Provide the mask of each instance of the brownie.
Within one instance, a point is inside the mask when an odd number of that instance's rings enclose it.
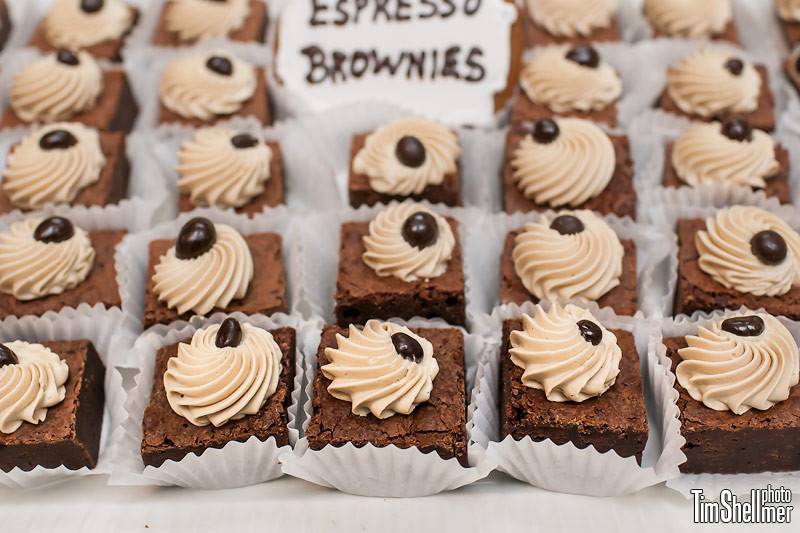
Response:
[[[699,253],[695,244],[695,233],[706,228],[704,219],[684,219],[678,221],[677,228],[679,249],[678,254],[678,271],[673,314],[691,314],[697,311],[709,312],[720,309],[737,309],[743,306],[752,309],[763,309],[770,314],[786,316],[794,320],[800,320],[800,286],[794,286],[783,296],[760,296],[739,292],[735,289],[727,288],[700,269],[699,262]]]
[[[89,232],[90,240],[95,252],[95,257],[93,265],[86,279],[74,288],[58,294],[27,301],[18,300],[9,294],[0,293],[0,319],[10,316],[42,315],[48,311],[58,311],[64,307],[77,307],[83,303],[93,306],[97,304],[101,304],[108,308],[116,307],[121,308],[121,299],[117,282],[117,273],[115,263],[115,249],[127,232],[123,230],[102,230]]]
[[[292,401],[291,395],[294,378],[296,339],[296,331],[288,326],[270,331],[282,352],[281,371],[277,388],[257,414],[229,421],[218,428],[212,425],[196,426],[173,411],[167,399],[163,378],[169,359],[177,355],[178,343],[159,350],[156,355],[153,385],[150,399],[144,413],[142,425],[141,455],[145,466],[159,467],[167,460],[179,461],[192,452],[201,455],[208,448],[221,448],[230,442],[244,442],[254,436],[263,442],[274,436],[277,446],[284,446],[289,444],[288,411]]]
[[[800,386],[791,387],[789,398],[764,411],[753,409],[739,416],[729,411],[716,411],[695,400],[676,380],[674,385],[679,394],[677,404],[680,412],[681,432],[686,441],[682,449],[688,460],[679,467],[683,473],[718,473],[722,474],[791,471],[800,470],[800,448],[797,444],[800,440]],[[663,340],[674,371],[681,360],[678,350],[688,345],[684,337],[672,337]]]
[[[5,0],[0,0],[0,51],[3,49],[12,31],[12,24]]]
[[[800,96],[800,73],[798,70],[797,66],[800,59],[800,49],[796,49],[783,61],[783,70],[786,77],[792,86],[798,96]],[[799,22],[797,26],[800,26]]]
[[[523,369],[513,363],[509,354],[511,331],[522,329],[522,321],[518,319],[504,320],[501,359],[500,404],[501,428],[501,440],[510,435],[516,441],[529,436],[535,442],[549,440],[558,445],[570,442],[581,449],[591,446],[601,453],[613,450],[622,457],[634,456],[640,464],[648,436],[648,427],[638,354],[632,333],[622,330],[611,330],[617,338],[622,354],[619,373],[614,384],[602,395],[579,402],[555,402],[547,400],[544,391],[525,386],[522,381]]]
[[[766,180],[766,185],[763,189],[753,188],[754,191],[763,190],[767,196],[776,198],[782,203],[791,203],[791,188],[789,178],[789,155],[787,150],[783,146],[775,144],[775,157],[779,165],[779,169],[777,173]],[[672,154],[674,143],[666,145],[663,178],[664,187],[671,188],[690,187],[679,178],[675,169],[672,163]]]
[[[787,44],[790,49],[794,48],[796,44],[800,43],[800,22],[792,21],[786,21],[778,17],[778,20],[783,32]]]
[[[250,12],[245,22],[241,28],[230,33],[227,38],[234,41],[247,42],[258,42],[263,43],[265,40],[268,21],[268,15],[265,3],[260,0],[250,0]],[[194,44],[193,42],[184,42],[179,40],[176,33],[168,31],[166,23],[166,16],[169,5],[165,1],[152,41],[157,46],[173,47],[186,46]]]
[[[96,58],[117,62],[122,62],[121,51],[125,43],[127,36],[132,32],[139,20],[139,12],[134,6],[128,6],[128,8],[133,15],[132,23],[130,27],[120,38],[111,40],[106,40],[88,47],[83,49]],[[58,47],[53,46],[48,40],[46,36],[45,21],[43,20],[36,28],[31,38],[29,45],[46,53],[57,51]]]
[[[282,239],[280,235],[272,233],[261,233],[244,236],[253,258],[254,275],[245,298],[234,300],[224,309],[216,308],[207,314],[211,315],[216,312],[233,313],[237,311],[247,315],[260,314],[269,315],[279,312],[288,312],[285,275],[282,256]],[[179,315],[176,309],[167,307],[166,303],[159,300],[153,291],[155,266],[160,262],[160,258],[176,243],[173,239],[151,241],[149,245],[149,259],[145,297],[144,324],[145,329],[156,324],[169,324],[178,320],[188,320],[197,314],[191,311]]]
[[[419,404],[409,415],[397,414],[386,419],[379,419],[371,414],[363,416],[353,414],[351,402],[334,398],[327,390],[331,382],[319,369],[328,362],[325,353],[325,347],[336,347],[336,333],[348,336],[347,329],[330,325],[324,327],[317,355],[317,369],[313,385],[313,410],[306,434],[311,449],[319,450],[328,445],[339,447],[351,442],[355,447],[362,447],[369,443],[377,447],[394,445],[400,448],[416,447],[423,453],[434,451],[443,459],[456,458],[463,466],[467,466],[466,401],[465,382],[464,343],[462,333],[456,329],[439,329],[411,328],[412,332],[430,341],[439,367],[439,372],[434,381],[429,401]]]
[[[242,117],[252,116],[264,125],[272,125],[271,103],[269,99],[264,68],[255,66],[256,85],[253,97],[244,103],[241,109],[237,113],[226,115],[217,115],[212,119],[206,120],[195,118],[186,118],[168,109],[163,103],[159,101],[159,124],[178,123],[196,128],[213,125],[221,121],[228,120],[235,116]]]
[[[378,203],[388,203],[393,200],[402,201],[408,199],[416,201],[426,200],[431,203],[441,203],[451,206],[461,206],[461,162],[457,160],[457,167],[456,172],[445,175],[444,180],[440,185],[428,185],[421,194],[414,194],[407,196],[386,194],[373,190],[370,185],[369,177],[365,174],[356,172],[353,165],[356,156],[364,146],[368,133],[364,133],[353,136],[351,145],[348,187],[350,205],[355,208],[364,205],[372,206]]]
[[[612,177],[603,192],[578,206],[573,207],[566,205],[556,209],[587,209],[603,214],[614,214],[621,217],[628,216],[635,220],[637,197],[633,182],[634,169],[630,154],[630,149],[628,137],[619,135],[608,135],[615,149],[616,164]],[[549,205],[539,204],[528,198],[520,191],[514,178],[514,171],[512,165],[513,155],[517,146],[524,138],[526,134],[516,127],[511,127],[507,137],[505,159],[502,176],[504,209],[508,213],[538,211],[544,211],[552,209]]]
[[[513,104],[511,115],[511,123],[516,124],[523,121],[535,121],[544,118],[550,118],[554,116],[579,118],[592,121],[592,122],[605,124],[612,128],[617,127],[617,113],[618,109],[616,101],[602,109],[590,111],[578,111],[576,110],[556,113],[545,105],[535,103],[527,94],[524,90],[520,90]]]
[[[776,119],[774,99],[769,84],[767,68],[762,65],[754,65],[761,78],[762,83],[756,110],[746,114],[721,113],[711,117],[701,117],[697,115],[686,113],[680,109],[665,89],[660,96],[656,106],[669,113],[685,117],[692,120],[710,122],[717,120],[724,120],[734,116],[740,116],[748,121],[751,126],[769,132],[774,131]]]
[[[616,17],[612,17],[610,25],[603,28],[596,28],[588,36],[577,36],[573,37],[557,36],[551,34],[546,30],[535,22],[526,10],[524,21],[524,27],[526,48],[535,48],[539,46],[543,46],[557,44],[572,44],[606,42],[615,42],[621,40],[620,33]]]
[[[82,189],[69,205],[96,206],[104,206],[117,203],[127,196],[130,168],[126,147],[126,138],[123,132],[99,132],[100,146],[106,161],[105,166],[102,168],[97,182]],[[21,208],[14,205],[4,190],[0,186],[0,214],[8,213]],[[14,146],[9,153],[14,151]]]
[[[462,326],[465,322],[465,289],[462,250],[459,240],[457,222],[447,217],[456,241],[450,261],[444,274],[433,279],[407,282],[393,276],[380,277],[363,261],[362,256],[366,252],[363,239],[369,232],[369,222],[354,222],[342,224],[341,232],[339,266],[335,299],[336,307],[335,312],[337,321],[342,327],[351,323],[362,324],[370,319],[409,318],[417,316],[425,318],[439,317],[451,324]]]
[[[633,240],[620,240],[624,250],[622,269],[619,284],[597,300],[597,304],[601,307],[609,306],[619,315],[633,316],[637,310],[637,268],[636,245]],[[522,233],[522,228],[509,233],[506,238],[501,259],[501,265],[500,300],[501,304],[515,303],[520,305],[528,301],[538,303],[539,299],[527,291],[516,272],[512,256],[516,236]]]
[[[7,473],[16,467],[28,472],[38,466],[46,468],[56,468],[62,465],[73,471],[85,467],[94,468],[97,463],[103,420],[105,396],[104,386],[105,367],[90,340],[44,342],[40,343],[49,348],[65,361],[69,368],[69,375],[65,385],[65,399],[58,404],[48,408],[45,420],[36,425],[26,422],[11,434],[0,433],[0,469]]]
[[[104,131],[120,131],[131,132],[138,113],[138,106],[129,85],[124,72],[120,70],[108,70],[103,72],[104,87],[94,108],[71,116],[67,120],[79,123]],[[9,105],[4,114],[1,127],[6,128],[25,126],[29,125],[19,118]]]
[[[279,143],[274,142],[266,142],[272,152],[272,156],[270,164],[270,177],[265,184],[264,191],[249,202],[243,206],[235,209],[237,213],[252,215],[256,215],[266,208],[271,207],[275,207],[285,203],[285,182],[283,161]],[[187,212],[199,207],[192,204],[189,194],[179,194],[178,207],[180,212]]]

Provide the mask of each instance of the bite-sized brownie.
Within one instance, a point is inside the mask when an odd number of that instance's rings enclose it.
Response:
[[[378,203],[388,203],[394,200],[401,201],[408,199],[416,201],[426,200],[431,203],[441,203],[451,206],[461,206],[461,161],[457,162],[457,172],[445,175],[444,180],[440,185],[428,185],[421,194],[414,194],[407,196],[400,196],[381,193],[371,188],[369,177],[365,174],[356,172],[354,168],[354,160],[365,144],[368,133],[354,135],[351,143],[348,188],[350,205],[355,208],[364,205],[372,206]]]
[[[787,44],[790,49],[794,48],[800,41],[800,22],[796,21],[787,21],[778,16],[778,20],[783,32]]]
[[[688,460],[679,467],[683,473],[742,473],[796,471],[800,469],[800,386],[791,387],[788,400],[778,402],[768,410],[751,409],[740,416],[728,411],[716,411],[695,400],[676,380],[674,385],[679,394],[677,404],[680,411],[681,432],[686,441],[682,449]],[[672,337],[663,341],[672,364],[673,373],[682,360],[677,350],[688,346],[684,337]]]
[[[121,299],[117,282],[117,273],[115,263],[115,249],[127,232],[123,230],[101,230],[88,232],[95,255],[94,263],[86,279],[74,288],[65,291],[60,294],[51,295],[27,301],[22,301],[9,294],[0,293],[0,320],[9,316],[42,315],[48,311],[58,311],[64,307],[77,307],[83,303],[93,306],[99,303],[108,308],[121,307]]]
[[[196,128],[213,125],[221,121],[228,120],[234,117],[246,117],[251,116],[255,118],[263,125],[272,125],[271,102],[269,98],[264,69],[260,67],[255,67],[256,85],[253,96],[235,113],[228,115],[219,115],[210,120],[206,120],[195,118],[186,118],[168,109],[163,103],[159,101],[159,109],[158,120],[159,124],[178,123]]]
[[[102,429],[105,398],[104,382],[106,369],[90,340],[40,342],[68,364],[69,373],[65,386],[65,397],[63,401],[47,409],[46,419],[36,425],[26,422],[11,434],[0,433],[0,470],[7,472],[17,467],[24,471],[29,471],[36,467],[55,468],[62,466],[75,470],[85,467],[94,468],[97,463]]]
[[[579,111],[575,110],[556,113],[545,105],[536,103],[528,96],[524,90],[520,90],[513,104],[511,115],[511,121],[512,125],[517,124],[523,121],[534,121],[545,118],[550,118],[554,116],[579,118],[607,125],[612,128],[617,127],[617,117],[618,107],[616,102],[611,103],[603,109],[590,111]]]
[[[7,6],[5,0],[0,0],[0,51],[3,49],[12,31],[12,24]]]
[[[526,48],[534,48],[538,46],[543,46],[557,44],[574,44],[587,43],[610,42],[620,41],[621,37],[616,17],[612,17],[610,25],[606,27],[594,29],[589,35],[570,37],[552,35],[534,21],[526,9],[524,20],[524,28]]]
[[[666,112],[685,117],[691,120],[709,122],[731,118],[735,115],[747,120],[752,127],[771,132],[775,129],[776,119],[774,98],[770,88],[767,68],[762,65],[753,65],[761,78],[761,88],[756,109],[749,113],[723,113],[710,117],[703,117],[685,112],[679,108],[666,89],[662,92],[655,106]]]
[[[285,181],[283,160],[280,145],[276,142],[266,142],[272,153],[272,157],[270,163],[270,176],[264,186],[264,191],[242,207],[236,208],[235,211],[242,214],[254,215],[269,207],[275,207],[285,203]],[[178,207],[180,212],[188,212],[198,207],[191,203],[190,194],[179,194]]]
[[[277,388],[257,414],[230,421],[218,427],[211,424],[204,426],[195,426],[183,417],[175,413],[168,402],[163,379],[169,359],[177,355],[178,343],[159,350],[156,355],[153,386],[150,399],[144,414],[142,426],[141,456],[145,465],[158,467],[168,460],[179,461],[192,452],[201,455],[208,448],[221,448],[230,442],[244,442],[254,436],[263,442],[274,436],[277,446],[284,446],[289,444],[288,417],[294,378],[296,343],[296,331],[288,326],[270,331],[282,354],[281,370]]]
[[[753,190],[762,190],[768,196],[777,198],[782,203],[791,203],[791,188],[789,178],[789,155],[787,150],[783,146],[776,144],[775,149],[775,157],[779,165],[779,169],[777,173],[766,180],[766,186],[762,189],[753,188]],[[689,185],[682,181],[679,177],[672,163],[672,156],[674,143],[670,143],[666,146],[665,153],[665,157],[662,186],[669,188],[689,187]]]
[[[462,326],[465,322],[465,288],[462,249],[459,240],[457,222],[453,219],[447,218],[456,241],[447,269],[441,276],[432,279],[407,282],[393,276],[380,277],[361,259],[366,250],[362,239],[369,233],[369,222],[355,222],[342,224],[336,294],[336,320],[342,327],[352,323],[363,324],[369,319],[410,318],[417,316],[425,318],[439,317],[451,324]]]
[[[638,295],[637,287],[637,266],[636,245],[633,240],[621,240],[624,251],[620,284],[601,297],[596,303],[601,307],[610,307],[619,315],[633,316],[637,310]],[[519,229],[509,233],[506,237],[501,262],[500,300],[501,304],[515,303],[520,305],[528,301],[538,303],[539,299],[527,291],[515,269],[512,254],[515,243],[515,238],[523,231]]]
[[[462,465],[467,466],[466,406],[464,352],[463,334],[457,329],[410,328],[412,332],[430,341],[439,369],[428,401],[419,405],[408,415],[397,414],[385,419],[379,419],[371,414],[364,416],[352,414],[350,402],[338,399],[329,394],[327,389],[331,383],[319,369],[328,362],[325,353],[325,347],[336,347],[336,334],[349,335],[345,328],[330,325],[324,327],[317,355],[317,369],[313,385],[313,411],[306,434],[311,449],[319,450],[328,445],[339,447],[349,443],[359,448],[369,443],[377,447],[395,445],[400,448],[416,447],[423,453],[434,451],[443,459],[456,458]]]
[[[124,72],[120,70],[105,70],[103,74],[103,89],[95,106],[90,110],[73,115],[67,119],[72,122],[79,122],[102,131],[119,131],[130,132],[133,128],[139,109]],[[29,125],[19,118],[9,105],[3,116],[2,123],[2,128],[10,128]]]
[[[800,320],[800,286],[794,286],[786,293],[780,296],[760,296],[739,292],[733,288],[727,288],[702,270],[699,264],[699,254],[695,242],[695,235],[698,231],[705,230],[706,224],[703,219],[682,219],[677,222],[678,244],[678,272],[673,314],[691,314],[697,311],[709,312],[720,309],[737,309],[741,307],[752,309],[763,309],[772,315],[789,317],[794,320]]]
[[[602,193],[579,206],[564,206],[557,209],[587,209],[603,214],[614,214],[621,217],[628,216],[635,220],[637,197],[633,182],[633,163],[631,159],[629,142],[627,136],[615,135],[608,135],[615,149],[616,164],[612,177],[605,189]],[[502,175],[504,210],[508,213],[536,211],[544,211],[552,209],[549,205],[539,204],[527,198],[519,188],[514,178],[514,170],[511,163],[518,144],[527,135],[518,127],[512,126],[509,131],[506,144],[505,159]]]
[[[230,33],[227,38],[233,41],[248,42],[265,42],[268,19],[266,4],[261,0],[249,0],[250,12],[241,28]],[[168,47],[191,46],[194,42],[181,41],[176,33],[168,30],[166,17],[170,2],[165,2],[161,12],[159,20],[154,33],[152,41],[154,45]]]
[[[622,457],[634,456],[640,464],[648,436],[648,427],[640,368],[640,362],[633,335],[625,330],[611,330],[617,338],[622,354],[619,373],[614,384],[602,395],[579,402],[557,402],[547,400],[544,391],[525,386],[522,381],[523,369],[513,363],[509,354],[511,331],[522,329],[522,321],[518,319],[504,320],[502,338],[500,396],[501,440],[509,435],[516,441],[528,436],[534,441],[550,440],[559,445],[569,442],[582,449],[591,445],[600,453],[613,450]]]
[[[260,314],[269,315],[279,312],[288,312],[285,275],[282,256],[282,239],[280,235],[272,233],[261,233],[243,236],[252,254],[254,270],[254,275],[245,297],[238,300],[232,300],[228,307],[224,309],[215,308],[208,315],[218,312],[233,313],[237,311],[247,315]],[[178,320],[188,320],[196,314],[190,311],[179,315],[176,309],[169,308],[165,302],[159,300],[153,290],[155,266],[160,262],[160,258],[176,243],[173,239],[151,241],[149,245],[149,259],[145,297],[144,320],[144,329],[156,324],[168,324]]]
[[[96,182],[82,189],[77,195],[70,205],[93,206],[105,206],[117,203],[127,196],[130,171],[130,166],[126,150],[126,135],[122,132],[101,132],[99,134],[101,152],[106,157],[106,162]],[[0,186],[0,213],[7,213],[21,208],[14,205],[4,190]]]
[[[139,10],[132,6],[127,6],[132,15],[132,24],[128,29],[121,37],[116,39],[103,41],[83,49],[96,58],[117,62],[122,62],[121,51],[125,43],[126,38],[135,28],[139,20]],[[47,38],[44,19],[36,28],[30,40],[29,45],[46,53],[57,51],[60,48],[52,45]]]

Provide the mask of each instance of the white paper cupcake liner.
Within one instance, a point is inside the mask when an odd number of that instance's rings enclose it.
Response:
[[[27,472],[17,468],[5,473],[0,471],[0,485],[8,488],[25,489],[39,488],[77,477],[110,473],[113,464],[108,451],[111,445],[110,436],[120,420],[114,414],[123,403],[122,379],[113,365],[120,347],[116,339],[117,334],[126,327],[124,314],[118,309],[107,311],[100,306],[82,312],[66,309],[58,313],[50,312],[40,317],[7,318],[0,323],[0,341],[21,340],[35,342],[90,339],[106,367],[105,380],[105,404],[98,461],[94,470],[86,467],[72,471],[64,466],[53,468],[38,466]]]
[[[38,21],[37,11],[35,3],[28,0],[6,0],[6,5],[12,25],[11,32],[0,55],[2,57],[11,52],[27,45]]]
[[[281,234],[282,240],[282,253],[286,284],[286,295],[290,314],[303,306],[304,298],[302,298],[303,260],[296,226],[289,212],[285,207],[267,210],[254,217],[250,217],[216,209],[204,208],[181,214],[177,219],[163,223],[149,230],[127,235],[118,248],[117,257],[117,269],[120,292],[123,304],[123,311],[141,324],[143,318],[147,278],[149,243],[154,240],[163,239],[175,239],[183,225],[192,217],[205,217],[215,222],[229,225],[245,236],[252,234],[268,232]],[[121,366],[129,366],[135,363],[129,360]]]
[[[140,336],[131,350],[132,355],[129,359],[137,358],[136,365],[140,371],[123,404],[119,405],[116,414],[122,422],[113,435],[113,446],[109,454],[114,459],[110,485],[175,485],[183,487],[203,489],[221,489],[252,485],[280,477],[282,473],[279,462],[280,457],[290,452],[299,437],[300,418],[301,412],[300,405],[304,380],[304,372],[302,352],[305,346],[318,342],[320,323],[303,321],[297,317],[280,314],[268,317],[262,315],[246,316],[239,313],[228,315],[218,313],[207,319],[194,318],[191,322],[179,322],[168,328],[154,329]],[[211,324],[221,323],[227,315],[268,330],[286,326],[294,328],[297,334],[297,350],[295,356],[295,375],[292,387],[291,405],[288,409],[289,446],[277,446],[274,436],[262,442],[254,436],[245,442],[230,442],[220,449],[207,449],[199,455],[192,452],[180,461],[168,460],[158,467],[144,465],[140,451],[144,411],[150,399],[154,378],[155,355],[161,348],[190,339],[194,332]]]
[[[510,436],[500,441],[499,399],[500,381],[501,334],[503,320],[534,313],[534,304],[528,302],[522,306],[511,305],[496,309],[491,316],[484,316],[475,330],[492,338],[492,349],[487,351],[478,372],[476,388],[473,392],[473,403],[477,406],[473,419],[476,429],[471,433],[478,444],[486,448],[488,458],[498,464],[498,469],[520,480],[552,491],[599,496],[617,496],[633,492],[664,481],[678,475],[678,465],[686,460],[681,450],[684,441],[679,432],[678,411],[674,399],[670,397],[666,370],[649,354],[655,345],[656,335],[651,323],[643,319],[617,316],[609,309],[600,309],[594,304],[586,306],[605,327],[630,331],[634,334],[640,358],[648,419],[649,435],[640,466],[634,457],[623,458],[612,450],[600,454],[592,445],[581,450],[570,442],[558,446],[550,440],[535,442],[529,437],[516,441]]]
[[[800,471],[792,472],[741,474],[683,474],[667,481],[667,486],[690,498],[692,489],[702,489],[707,499],[718,499],[721,489],[727,489],[740,496],[749,496],[751,489],[764,488],[770,483],[775,489],[781,486],[800,494]],[[743,307],[737,310],[717,311],[710,313],[699,313],[690,318],[683,316],[676,319],[664,318],[660,322],[653,354],[667,373],[667,377],[672,394],[672,403],[677,402],[678,394],[674,387],[676,379],[675,374],[670,369],[672,364],[661,339],[695,334],[701,325],[706,325],[717,320],[746,312],[747,308]],[[775,317],[790,331],[796,342],[800,343],[800,323],[789,320],[783,317]]]
[[[341,447],[327,446],[320,450],[310,450],[306,437],[298,441],[293,453],[285,455],[282,459],[284,473],[320,485],[355,495],[377,497],[421,497],[455,489],[474,482],[487,476],[494,466],[486,457],[481,447],[471,444],[468,449],[469,467],[462,467],[456,458],[444,460],[436,452],[422,453],[418,448],[378,447],[371,444],[358,448],[350,444]],[[307,347],[304,354],[307,379],[305,393],[306,401],[304,406],[305,416],[303,426],[304,432],[312,415],[313,385],[316,369],[319,340],[317,335],[316,344]],[[486,340],[482,337],[464,332],[464,343],[468,398],[470,383],[486,345]],[[393,322],[413,327],[452,328],[441,320],[414,319],[408,322],[392,319]],[[468,409],[467,428],[469,437],[472,409]]]

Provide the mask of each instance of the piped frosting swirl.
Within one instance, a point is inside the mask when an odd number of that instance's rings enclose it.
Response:
[[[724,329],[725,319],[716,320],[708,327],[700,327],[697,334],[686,336],[688,346],[677,351],[682,359],[676,368],[676,376],[680,384],[688,391],[692,398],[717,411],[730,411],[738,415],[744,414],[751,409],[766,410],[789,397],[790,389],[798,384],[800,357],[797,344],[785,326],[773,316],[763,313],[755,313],[743,318],[751,320],[755,318],[763,320],[763,331],[756,335],[741,335]]]
[[[327,390],[334,398],[350,402],[352,413],[361,416],[371,414],[380,419],[385,419],[397,414],[410,415],[418,405],[429,400],[439,368],[433,352],[433,346],[428,340],[397,324],[370,319],[362,330],[350,324],[348,336],[336,334],[336,348],[331,347],[325,348],[325,355],[329,363],[321,367],[322,374],[331,381]],[[400,355],[393,339],[398,334],[407,336],[406,343],[415,342],[419,347],[418,360]]]
[[[535,23],[543,28],[550,34],[555,36],[566,37],[588,36],[595,30],[609,27],[618,5],[618,0],[527,0],[528,12]]]
[[[105,41],[116,40],[125,35],[134,23],[134,13],[123,0],[105,0],[98,11],[88,12],[82,8],[80,0],[55,0],[49,12],[44,21],[45,34],[48,42],[53,46],[59,48],[77,49],[86,48]]]
[[[239,30],[244,24],[250,12],[250,0],[227,0],[223,2],[204,0],[170,0],[165,16],[166,26],[168,30],[176,35],[181,42],[193,42],[205,39],[226,37],[232,32]]]
[[[458,136],[451,129],[430,120],[415,118],[405,118],[381,126],[367,136],[364,146],[356,155],[353,161],[354,172],[367,175],[372,189],[380,193],[403,196],[422,193],[428,185],[441,185],[446,175],[455,173],[457,169],[457,162],[461,152]],[[418,166],[407,165],[397,156],[398,144],[405,137],[412,137],[421,143],[424,153],[424,161]]]
[[[522,315],[522,329],[511,331],[509,353],[512,363],[524,370],[521,380],[525,386],[543,391],[549,401],[562,402],[571,401],[580,402],[603,394],[614,384],[619,373],[622,354],[615,335],[600,324],[589,311],[573,305],[560,306],[555,303],[548,312],[537,304],[533,317],[526,314]],[[590,329],[594,337],[582,334],[581,326]]]
[[[645,0],[644,5],[645,14],[656,31],[667,36],[692,38],[711,37],[721,34],[732,19],[730,0]]]

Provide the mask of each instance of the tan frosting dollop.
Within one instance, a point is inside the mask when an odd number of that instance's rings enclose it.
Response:
[[[73,237],[61,242],[41,242],[34,239],[34,231],[44,219],[38,218],[29,218],[15,223],[6,231],[0,233],[0,292],[11,295],[18,300],[25,301],[62,293],[77,286],[86,279],[94,263],[95,254],[88,232],[74,225]]]
[[[177,58],[167,66],[160,79],[159,92],[161,101],[166,108],[185,118],[208,120],[218,116],[230,115],[239,111],[247,101],[253,97],[256,85],[256,74],[253,66],[225,52],[191,53]],[[233,66],[231,75],[223,75],[209,69],[206,64],[212,56],[227,58]]]
[[[16,355],[18,362],[0,367],[0,433],[9,434],[15,432],[25,421],[35,425],[46,420],[48,408],[56,405],[63,401],[66,393],[65,386],[69,373],[69,366],[59,356],[43,345],[19,341],[2,343]]]
[[[526,224],[523,231],[516,236],[512,256],[515,270],[528,292],[542,300],[563,301],[575,298],[583,298],[595,301],[620,284],[624,249],[616,233],[605,221],[592,211],[579,210],[551,215],[542,215],[537,222]],[[550,227],[553,220],[562,215],[576,216],[585,228],[579,233],[563,235]]]
[[[55,53],[49,54],[34,61],[14,77],[10,91],[10,104],[16,115],[25,122],[53,122],[67,119],[76,114],[91,109],[96,103],[103,89],[103,73],[95,59],[86,52],[82,51],[76,54],[79,61],[78,65],[65,64],[58,61]]]
[[[775,0],[776,8],[781,19],[790,22],[796,22],[800,21],[800,0]]]
[[[721,34],[732,19],[730,0],[644,0],[644,11],[650,23],[656,31],[668,36],[693,38],[708,37]]]
[[[100,145],[100,139],[97,130],[85,126],[79,123],[54,123],[34,131],[13,147],[8,156],[2,183],[2,189],[14,206],[23,209],[38,209],[48,204],[60,204],[72,202],[81,190],[97,181],[106,161]],[[76,144],[64,149],[59,148],[45,150],[40,145],[40,140],[48,134],[57,130],[67,131],[77,140]]]
[[[531,134],[523,138],[514,151],[511,164],[516,185],[526,198],[554,207],[567,206],[576,207],[597,196],[604,191],[613,176],[616,164],[616,155],[612,141],[604,131],[588,120],[569,118],[555,119],[559,129],[559,135],[550,143],[538,143]]]
[[[576,111],[586,112],[604,109],[618,99],[622,92],[622,85],[619,75],[611,65],[603,61],[596,67],[584,66],[567,58],[570,46],[550,46],[539,52],[525,65],[520,77],[520,83],[527,96],[534,102],[547,107],[557,113]]]
[[[368,176],[370,185],[373,190],[385,194],[405,196],[422,193],[428,185],[441,185],[446,175],[455,173],[457,169],[457,162],[461,152],[458,136],[449,128],[429,120],[417,118],[407,118],[397,120],[378,128],[367,136],[364,146],[356,155],[353,162],[354,171]],[[398,142],[405,136],[415,137],[425,147],[425,161],[418,167],[405,166],[398,158],[395,152]]]
[[[699,267],[715,280],[726,287],[748,294],[775,296],[785,294],[794,286],[800,285],[800,235],[779,217],[762,209],[750,206],[735,206],[719,210],[716,215],[706,218],[706,229],[696,232],[695,242],[699,255]],[[785,241],[787,246],[787,256],[781,263],[774,265],[765,264],[756,257],[752,251],[751,240],[758,233],[766,230],[776,231]]]
[[[551,35],[565,37],[588,36],[595,30],[609,27],[618,5],[618,0],[527,0],[528,13],[536,24],[542,27]]]
[[[543,391],[548,401],[561,402],[571,401],[580,402],[601,395],[613,385],[618,374],[622,354],[615,335],[600,324],[589,311],[573,305],[560,306],[555,304],[546,312],[540,305],[536,306],[533,317],[526,314],[522,315],[522,329],[512,331],[510,335],[511,347],[509,351],[511,361],[524,371],[521,380],[525,386]],[[597,346],[584,338],[578,325],[582,321],[589,321],[595,324],[603,334]]]
[[[171,247],[156,266],[153,278],[153,289],[159,300],[164,301],[169,308],[176,309],[179,315],[190,311],[198,315],[204,315],[216,308],[225,309],[232,300],[245,297],[254,274],[254,267],[251,252],[244,238],[233,228],[224,224],[215,224],[216,240],[210,250],[197,257],[189,259],[179,259],[176,255],[175,246]]]
[[[757,109],[762,80],[758,72],[750,62],[743,60],[744,69],[736,76],[725,67],[726,62],[736,56],[719,50],[703,49],[687,56],[677,64],[669,68],[667,76],[667,93],[683,112],[708,118],[724,112],[729,113],[748,113]]]
[[[169,4],[166,14],[166,26],[169,31],[175,34],[182,42],[192,42],[212,38],[222,38],[239,29],[243,26],[250,12],[250,0],[227,0],[223,2],[204,0],[169,0]]]
[[[682,361],[676,366],[676,378],[695,400],[716,411],[730,411],[739,416],[751,409],[766,410],[789,397],[791,387],[798,384],[800,354],[791,333],[773,316],[763,313],[754,313],[748,316],[758,316],[764,321],[764,331],[755,336],[740,336],[722,329],[723,319],[716,320],[710,327],[700,327],[697,334],[686,336],[687,347],[678,351]]]
[[[105,0],[101,8],[95,12],[87,12],[81,9],[80,0],[55,0],[49,12],[44,21],[44,27],[47,40],[55,48],[79,49],[89,47],[102,42],[119,39],[130,29],[134,21],[134,13],[123,0]]]
[[[207,128],[198,130],[193,139],[182,144],[179,155],[178,171],[179,175],[178,188],[181,193],[188,194],[193,205],[198,206],[214,206],[224,208],[241,207],[263,192],[266,183],[270,177],[270,165],[272,158],[272,152],[268,145],[260,140],[254,147],[238,148],[232,144],[232,138],[236,135],[235,131],[223,128]]]
[[[439,369],[430,341],[397,324],[370,319],[361,330],[350,324],[348,336],[336,334],[336,348],[329,347],[324,350],[329,363],[321,367],[321,371],[331,382],[327,390],[335,398],[350,402],[352,413],[361,416],[371,414],[380,419],[385,419],[397,414],[409,415],[420,403],[428,401]],[[423,358],[418,362],[404,358],[397,351],[392,341],[392,335],[403,332],[418,342],[423,352]]]
[[[752,139],[748,141],[740,141],[728,138],[721,132],[721,123],[694,124],[681,133],[673,146],[671,162],[679,178],[690,186],[705,184],[726,184],[759,188],[765,187],[767,179],[772,177],[779,171],[779,164],[775,156],[775,144],[772,138],[766,133],[757,129],[752,130]]]
[[[446,271],[455,246],[455,237],[447,220],[424,206],[411,202],[407,202],[383,209],[369,225],[369,234],[362,239],[366,250],[362,257],[364,262],[380,276],[394,276],[406,282],[436,278]],[[438,237],[434,243],[422,249],[407,243],[402,234],[403,225],[409,217],[418,212],[424,212],[433,216],[437,223]]]
[[[257,414],[277,388],[281,371],[282,352],[271,334],[265,330],[243,322],[241,328],[242,337],[238,346],[218,348],[215,344],[220,325],[213,325],[194,333],[190,344],[180,343],[175,357],[170,358],[163,379],[168,402],[174,412],[196,426],[212,425],[218,427],[230,421]]]

